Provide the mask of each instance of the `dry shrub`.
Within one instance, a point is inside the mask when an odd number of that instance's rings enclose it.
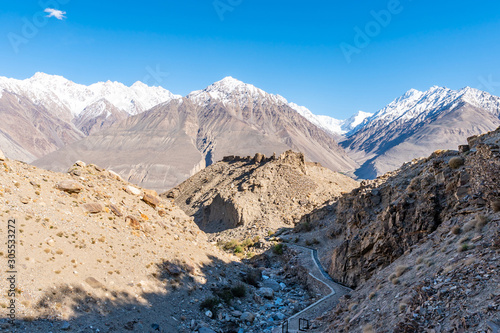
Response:
[[[453,169],[457,169],[462,166],[463,166],[465,162],[463,158],[459,157],[455,157],[451,158],[448,164]]]

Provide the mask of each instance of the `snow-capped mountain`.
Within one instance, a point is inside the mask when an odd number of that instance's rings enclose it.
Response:
[[[443,107],[450,106],[461,102],[465,102],[493,113],[497,113],[500,108],[500,103],[498,98],[487,93],[473,88],[467,87],[457,91],[443,87],[433,86],[428,91],[424,92],[412,89],[380,110],[371,118],[367,120],[361,125],[370,127],[376,124],[388,124],[394,121],[404,122],[431,117],[439,113]]]
[[[57,106],[62,109],[67,109],[70,113],[72,117],[77,117],[83,112],[86,107],[104,98],[117,108],[131,115],[137,114],[147,110],[158,104],[177,98],[181,98],[181,96],[173,94],[167,90],[161,87],[150,87],[141,82],[136,82],[130,88],[119,82],[100,82],[87,86],[75,83],[61,76],[47,74],[38,72],[33,77],[23,80],[12,79],[4,77],[0,77],[0,89],[24,96],[28,98],[36,104],[51,107]]]
[[[335,135],[339,136],[348,135],[353,131],[369,117],[373,116],[373,113],[359,111],[348,119],[342,120],[336,119],[328,116],[322,115],[316,115],[312,113],[309,109],[303,106],[300,106],[294,103],[289,103],[290,108],[291,107],[311,122],[316,125],[328,132]]]
[[[75,83],[60,76],[37,73],[32,77],[23,81],[0,76],[0,112],[3,121],[0,125],[0,147],[7,156],[29,162],[67,144],[79,139],[92,132],[109,127],[118,121],[127,117],[141,113],[161,103],[175,99],[182,98],[160,87],[150,87],[140,82],[128,87],[118,82],[100,82],[87,86]],[[17,99],[18,103],[12,103]]]
[[[288,103],[284,97],[268,93],[250,84],[245,83],[231,77],[227,77],[214,83],[203,90],[194,91],[186,97],[195,103],[204,106],[211,102],[216,101],[220,102],[225,106],[229,105],[243,107],[251,105],[256,102],[260,103],[264,101],[281,105],[287,105]]]
[[[374,114],[360,111],[348,119],[340,120],[327,116],[313,114],[309,109],[304,106],[300,106],[292,102],[289,103],[283,96],[268,93],[252,85],[243,82],[231,77],[226,77],[223,80],[216,82],[205,89],[192,92],[186,97],[199,105],[205,106],[212,101],[218,101],[225,105],[236,105],[240,108],[251,105],[266,103],[270,103],[278,105],[286,105],[290,107],[315,125],[329,133],[339,136],[347,134],[367,118]]]
[[[397,168],[403,163],[417,157],[427,156],[433,151],[439,149],[456,149],[458,145],[466,142],[466,137],[493,130],[500,125],[500,98],[483,91],[468,87],[458,90],[453,90],[442,87],[434,86],[424,92],[411,89],[363,122],[342,142],[342,146],[348,150],[358,163],[362,165],[357,174],[363,178],[371,178]]]

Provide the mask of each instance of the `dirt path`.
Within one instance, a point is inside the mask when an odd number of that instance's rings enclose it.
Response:
[[[299,332],[299,319],[301,318],[309,320],[312,320],[316,318],[334,307],[340,297],[350,292],[350,289],[335,282],[333,280],[326,272],[322,266],[317,256],[317,251],[315,250],[296,245],[288,245],[299,252],[298,257],[300,264],[308,270],[310,275],[319,283],[327,287],[330,292],[318,301],[291,317],[287,319],[289,327],[287,332],[292,333]],[[281,333],[283,328],[279,327],[272,333]]]

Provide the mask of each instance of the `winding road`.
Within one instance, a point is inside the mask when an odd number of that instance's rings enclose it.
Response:
[[[299,332],[299,318],[302,318],[312,320],[323,314],[325,312],[332,309],[336,304],[340,297],[350,292],[350,289],[337,283],[326,273],[319,260],[316,250],[296,245],[287,245],[299,252],[298,256],[299,264],[308,269],[310,276],[321,284],[327,287],[330,292],[322,298],[308,307],[287,319],[288,323],[288,333],[294,333]],[[274,329],[273,333],[282,333],[282,327]]]

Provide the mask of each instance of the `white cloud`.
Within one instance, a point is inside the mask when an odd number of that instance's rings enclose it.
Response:
[[[54,17],[58,19],[58,20],[62,20],[67,17],[65,16],[66,12],[64,11],[59,10],[51,8],[47,8],[43,11],[47,13],[48,13],[47,17]]]

